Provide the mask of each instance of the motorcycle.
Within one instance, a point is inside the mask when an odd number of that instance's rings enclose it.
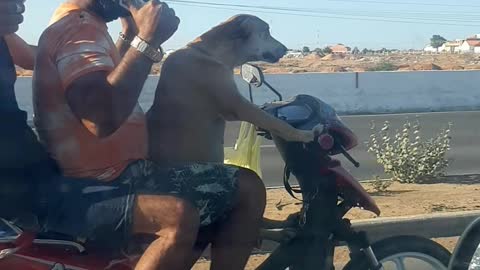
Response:
[[[307,144],[286,141],[267,131],[259,131],[259,135],[274,141],[276,146],[285,162],[284,181],[286,191],[294,197],[296,193],[302,195],[302,210],[284,221],[276,222],[272,221],[266,222],[262,232],[263,239],[279,242],[278,248],[256,269],[263,270],[334,270],[334,248],[340,242],[346,243],[350,251],[351,261],[343,268],[348,270],[409,269],[416,270],[415,266],[408,268],[410,258],[418,259],[435,269],[447,269],[450,257],[450,253],[440,245],[431,240],[415,236],[401,236],[390,238],[371,244],[365,232],[358,232],[353,229],[349,220],[343,216],[355,206],[380,215],[380,210],[373,199],[350,173],[343,168],[340,162],[332,157],[341,154],[357,167],[361,165],[347,152],[358,144],[356,136],[341,120],[331,106],[317,98],[306,95],[300,95],[284,102],[282,95],[266,81],[261,70],[253,65],[247,64],[242,67],[241,77],[249,83],[250,95],[253,102],[252,87],[267,86],[280,100],[265,104],[261,108],[270,114],[285,121],[296,128],[309,130],[320,125],[324,127],[313,143]],[[115,253],[109,254],[101,253],[86,246],[84,242],[69,236],[52,233],[41,234],[24,231],[13,223],[0,219],[0,269],[19,270],[95,270],[99,269],[114,270],[132,270],[138,257]],[[295,175],[300,187],[293,187],[288,183],[291,175]]]
[[[266,131],[261,131],[260,135],[273,141],[285,163],[284,176],[285,189],[292,196],[297,193],[302,195],[302,210],[288,219],[275,225],[268,222],[263,231],[263,238],[281,243],[278,247],[258,269],[265,270],[291,269],[296,270],[327,270],[334,269],[334,247],[341,242],[348,246],[351,260],[343,269],[349,270],[404,269],[447,269],[450,257],[449,251],[432,240],[416,236],[400,236],[384,239],[371,245],[365,232],[358,232],[353,229],[349,220],[344,217],[347,212],[356,207],[380,215],[380,210],[373,199],[352,175],[342,167],[341,163],[333,157],[341,154],[357,168],[361,165],[347,152],[359,144],[354,132],[345,125],[332,107],[318,98],[307,95],[298,95],[284,102],[280,93],[266,81],[263,72],[256,66],[247,64],[241,67],[241,76],[249,85],[250,99],[253,103],[252,87],[258,88],[264,85],[277,96],[278,101],[270,102],[261,106],[263,110],[275,117],[283,120],[298,129],[311,130],[319,125],[323,125],[323,132],[317,136],[314,142],[306,145],[295,142],[288,142]],[[294,189],[289,183],[290,175],[294,175],[300,187]],[[426,264],[430,268],[423,268]]]

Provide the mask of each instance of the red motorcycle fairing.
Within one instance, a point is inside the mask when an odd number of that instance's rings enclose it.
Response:
[[[13,254],[0,259],[0,269],[11,270],[98,270],[102,269],[109,270],[133,270],[139,256],[130,257],[124,256],[119,256],[119,258],[112,258],[108,256],[86,252],[80,252],[77,248],[82,246],[78,243],[60,240],[50,239],[35,239],[33,243],[22,248]],[[18,247],[16,239],[10,237],[2,239],[0,236],[0,251]],[[19,232],[17,239],[20,239],[25,233]]]
[[[342,146],[347,150],[347,151],[352,149],[358,145],[358,139],[354,132],[347,127],[339,118],[338,121],[332,121],[328,123],[328,133],[329,133],[335,138],[340,138]]]
[[[330,172],[335,174],[336,178],[336,182],[337,188],[342,195],[344,199],[354,206],[356,206],[372,212],[379,216],[381,212],[375,201],[373,199],[353,176],[346,170],[342,167],[339,161],[334,161],[332,165],[328,169]]]
[[[92,255],[86,255],[73,254],[67,250],[60,248],[52,248],[39,245],[35,245],[30,248],[12,255],[0,260],[0,269],[19,270],[97,270],[101,269],[110,270],[132,270],[134,269],[127,259],[111,260],[111,261]]]

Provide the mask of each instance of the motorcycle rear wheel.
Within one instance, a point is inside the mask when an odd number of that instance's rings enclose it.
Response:
[[[385,270],[418,270],[420,262],[427,263],[432,267],[430,268],[426,267],[421,269],[447,270],[451,254],[447,249],[432,240],[416,236],[400,236],[396,237],[388,238],[372,245],[373,251],[377,258],[377,260],[383,264]],[[368,261],[366,259],[354,265],[353,262],[350,262],[342,269],[347,270],[371,270]]]

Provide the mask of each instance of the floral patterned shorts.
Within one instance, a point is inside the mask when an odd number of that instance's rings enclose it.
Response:
[[[51,231],[76,237],[87,243],[92,243],[97,248],[116,248],[128,245],[133,223],[133,213],[135,198],[140,195],[163,195],[174,196],[192,203],[199,210],[200,222],[202,227],[214,224],[226,218],[233,207],[236,192],[238,186],[237,179],[240,169],[234,166],[212,163],[190,164],[173,167],[163,167],[145,159],[131,163],[118,178],[113,181],[105,183],[96,180],[80,179],[68,179],[60,177],[53,182],[49,189],[49,214],[45,227],[45,231]]]
[[[237,176],[239,171],[238,167],[223,164],[207,163],[201,163],[189,164],[173,167],[162,167],[150,161],[142,160],[134,163],[129,166],[117,180],[125,184],[131,184],[134,195],[168,195],[178,197],[186,200],[193,204],[199,211],[201,226],[208,226],[225,216],[229,210],[233,208],[233,201],[237,188]]]

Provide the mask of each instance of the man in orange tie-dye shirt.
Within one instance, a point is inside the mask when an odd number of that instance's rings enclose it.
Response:
[[[123,247],[133,234],[151,234],[159,238],[149,246],[135,269],[190,269],[208,243],[212,243],[212,269],[243,269],[256,240],[265,205],[265,189],[259,177],[251,171],[221,164],[188,164],[172,168],[155,164],[147,160],[147,134],[144,114],[137,101],[153,63],[162,59],[161,44],[171,37],[178,27],[179,20],[167,5],[156,0],[140,5],[138,1],[121,1],[135,3],[125,9],[115,0],[71,0],[59,7],[40,39],[34,79],[34,94],[35,124],[41,139],[66,176],[77,180],[72,181],[60,180],[53,184],[47,229],[84,238],[100,246]],[[124,31],[116,46],[108,33],[106,23],[124,15]],[[196,243],[198,232],[208,228],[214,235]]]

